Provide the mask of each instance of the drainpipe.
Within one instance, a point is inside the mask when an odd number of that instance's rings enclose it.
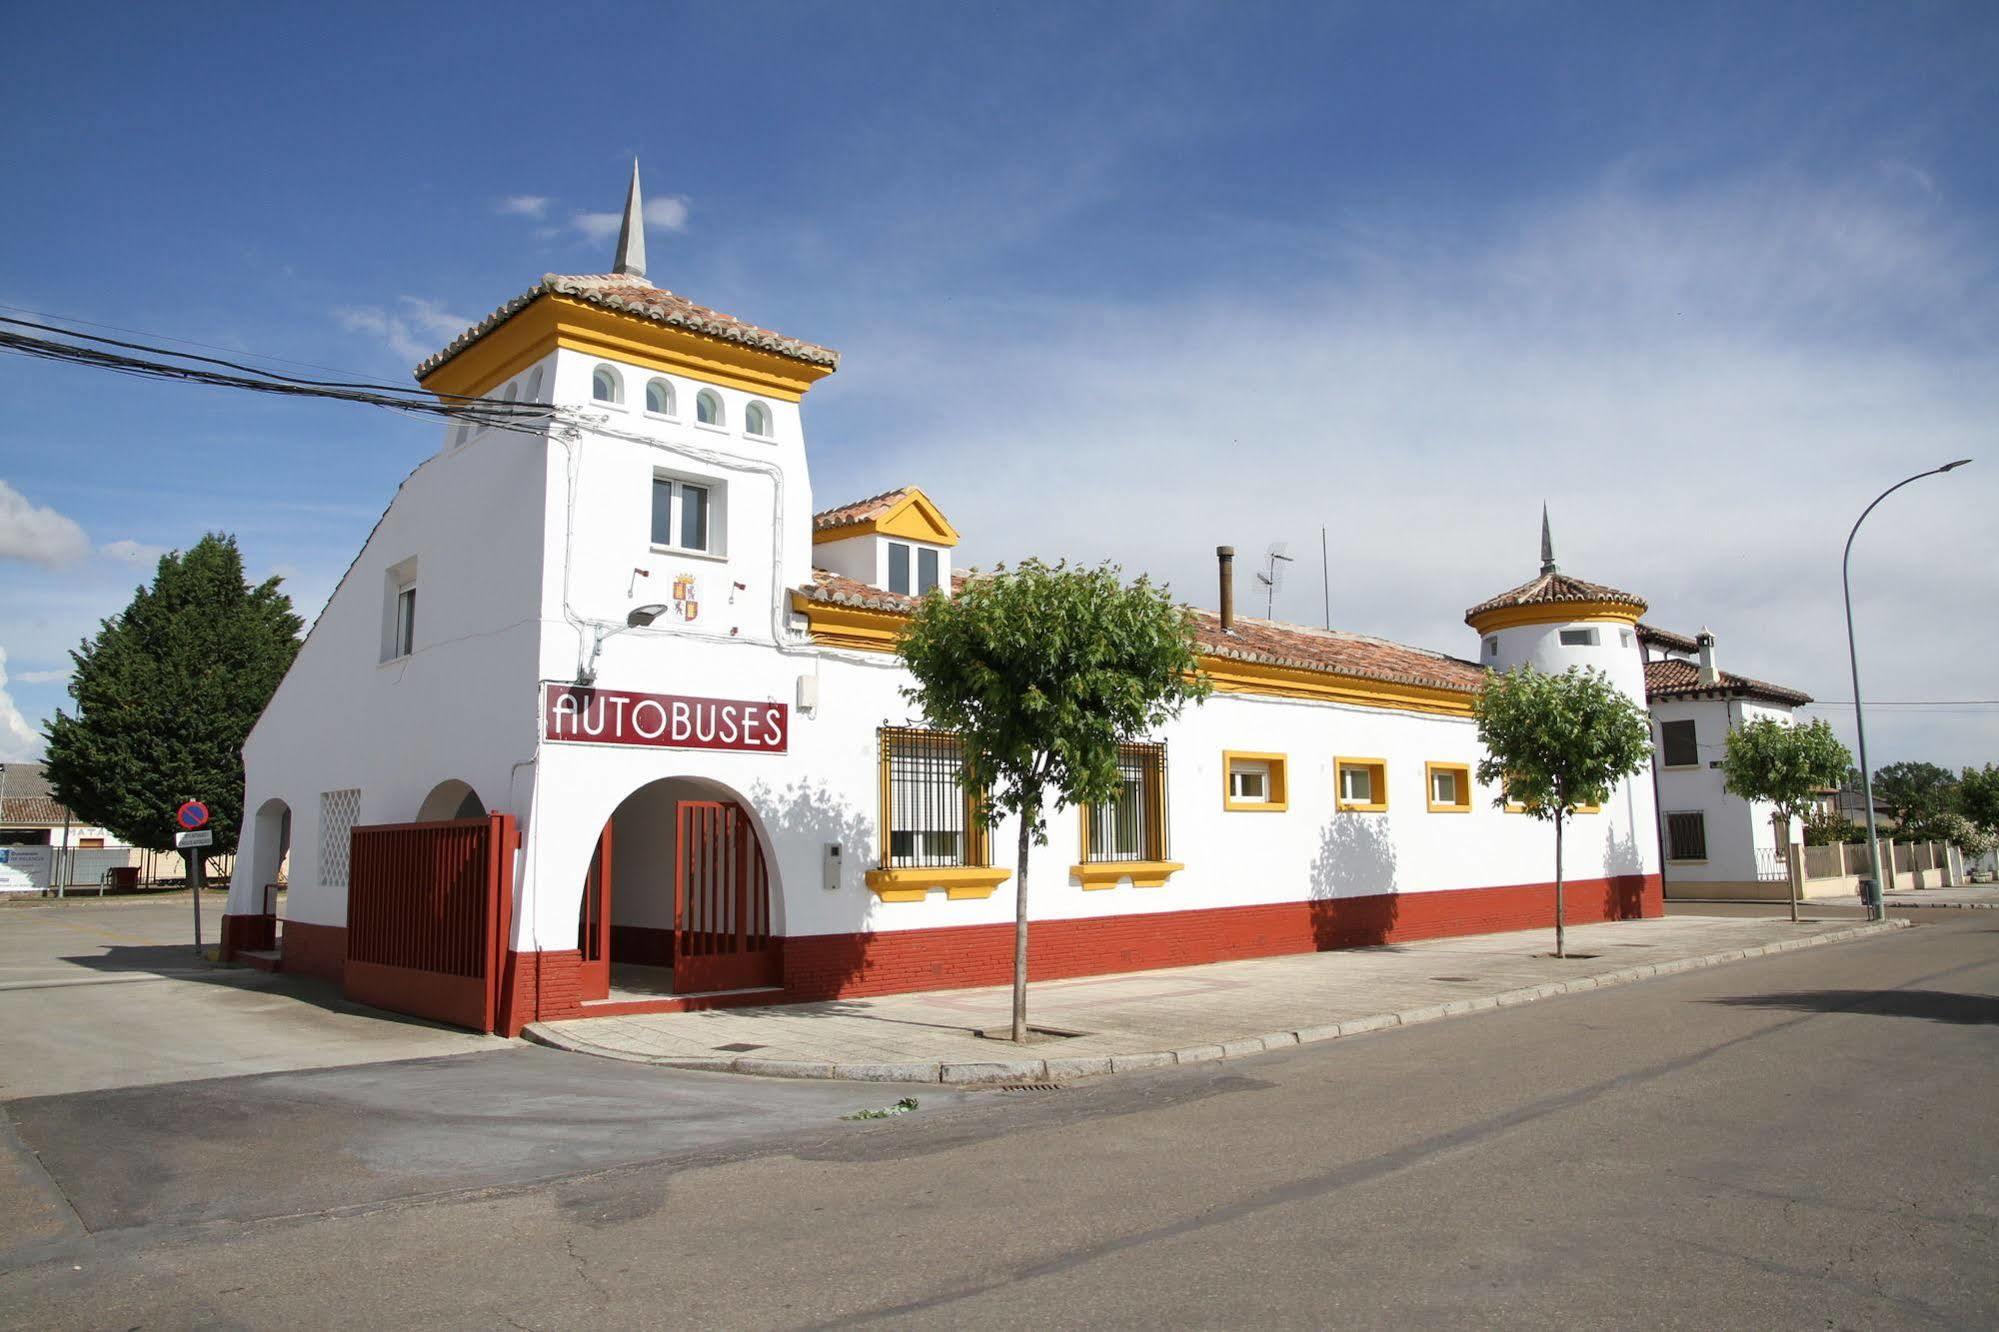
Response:
[[[1233,632],[1234,614],[1233,559],[1235,553],[1231,546],[1217,546],[1219,572],[1220,600],[1220,624],[1223,632]]]

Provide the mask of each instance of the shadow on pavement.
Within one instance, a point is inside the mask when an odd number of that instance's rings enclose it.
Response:
[[[190,944],[166,945],[108,945],[99,953],[63,957],[56,960],[90,971],[105,974],[151,974],[176,981],[214,985],[290,999],[330,1011],[364,1016],[389,1023],[446,1031],[464,1030],[445,1023],[368,1006],[346,998],[339,986],[321,978],[288,972],[264,973],[242,967],[207,962],[195,954]]]
[[[1814,990],[1725,997],[1710,1002],[1734,1006],[1812,1013],[1851,1012],[1924,1019],[1958,1025],[1999,1024],[1999,996],[1926,990]]]

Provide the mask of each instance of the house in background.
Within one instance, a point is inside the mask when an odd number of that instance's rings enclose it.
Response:
[[[0,763],[0,892],[42,891],[56,884],[99,886],[112,869],[137,865],[138,852],[103,828],[77,821],[53,794],[41,763]]]
[[[1717,667],[1714,635],[1706,630],[1692,637],[1640,623],[1637,628],[1654,736],[1654,764],[1666,898],[1787,898],[1790,890],[1783,847],[1803,837],[1800,820],[1780,820],[1770,803],[1749,801],[1727,792],[1721,766],[1728,732],[1764,716],[1794,725],[1796,709],[1812,701],[1803,691],[1722,671]]]

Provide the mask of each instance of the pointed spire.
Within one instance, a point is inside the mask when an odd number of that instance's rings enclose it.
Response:
[[[613,272],[643,278],[646,272],[645,244],[642,201],[638,163],[634,157],[632,173],[618,244]]]
[[[1552,540],[1547,506],[1544,501],[1541,534],[1541,573],[1546,576],[1558,571],[1552,548]]]

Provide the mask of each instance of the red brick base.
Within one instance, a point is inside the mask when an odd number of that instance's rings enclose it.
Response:
[[[577,949],[534,952],[509,951],[498,1002],[496,1026],[501,1034],[514,1038],[530,1022],[570,1018],[583,1015],[580,982],[581,953]]]
[[[258,914],[226,914],[222,916],[219,959],[228,962],[245,950],[270,950],[276,947],[276,917]]]
[[[286,919],[281,932],[282,969],[287,972],[314,975],[338,984],[342,982],[347,951],[345,927],[314,924]]]
[[[1040,980],[1159,968],[1450,936],[1553,926],[1553,885],[1545,884],[1435,892],[1389,894],[1347,899],[1034,922],[1030,930],[1029,978]],[[1004,984],[1012,977],[1013,925],[1001,924],[886,932],[788,937],[785,941],[785,999],[792,1002],[929,989]],[[1566,886],[1566,918],[1575,924],[1663,915],[1659,875],[1577,881]]]

